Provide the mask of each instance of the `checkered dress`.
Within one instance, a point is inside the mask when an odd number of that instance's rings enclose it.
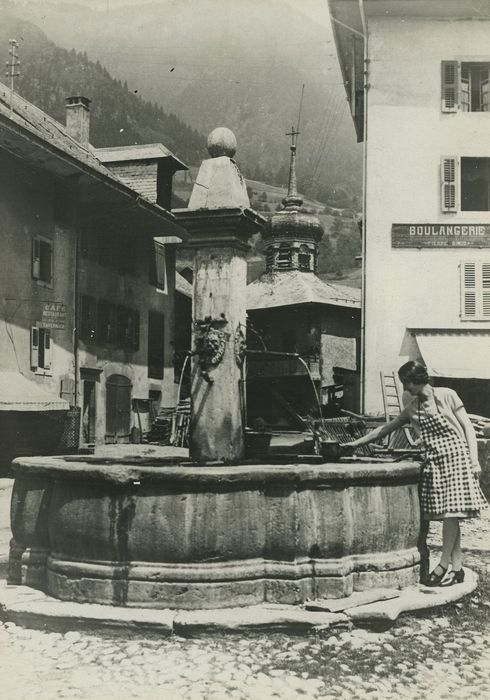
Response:
[[[421,476],[421,506],[425,519],[442,519],[446,517],[455,517],[466,518],[479,517],[480,511],[488,505],[479,485],[478,477],[473,474],[469,450],[466,442],[455,430],[441,413],[420,416],[419,412],[420,433],[426,448],[426,453]]]

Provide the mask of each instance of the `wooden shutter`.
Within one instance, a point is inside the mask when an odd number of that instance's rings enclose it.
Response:
[[[40,279],[41,269],[41,251],[40,240],[37,238],[33,238],[32,243],[32,277],[35,279]]]
[[[461,269],[462,273],[461,286],[461,318],[465,320],[490,320],[490,262],[478,262],[468,261],[461,264]]]
[[[469,320],[477,318],[477,266],[475,262],[464,262],[461,266],[461,318]]]
[[[461,92],[460,102],[461,112],[471,112],[471,92],[470,83],[471,85],[470,73],[467,73],[467,77],[461,76],[460,86]]]
[[[165,254],[165,250],[164,246],[159,243],[155,241],[155,250],[156,272],[156,288],[163,290],[165,289],[166,279]]]
[[[51,369],[51,337],[49,329],[44,329],[44,334],[43,332],[44,338],[44,369]]]
[[[441,158],[441,208],[442,212],[454,212],[458,211],[459,203],[459,158],[450,156]]]
[[[458,109],[459,75],[458,77],[459,66],[457,61],[442,61],[442,84],[441,88],[442,94],[442,112],[456,112]]]
[[[481,84],[481,111],[486,112],[490,111],[490,70],[487,70],[487,75],[485,76],[482,75]]]
[[[36,327],[31,327],[31,348],[30,357],[31,369],[35,370],[38,368],[39,354],[39,329]]]
[[[482,292],[482,318],[486,320],[486,319],[490,319],[490,262],[486,263],[482,263],[481,266]]]

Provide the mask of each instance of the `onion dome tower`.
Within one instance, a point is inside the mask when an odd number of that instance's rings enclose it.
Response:
[[[324,231],[322,224],[316,216],[305,212],[302,208],[303,200],[297,191],[296,168],[296,137],[299,133],[293,128],[288,135],[291,136],[291,156],[288,189],[288,194],[282,201],[284,208],[271,216],[262,233],[262,237],[266,245],[265,251],[266,259],[266,273],[296,270],[315,273],[317,268],[318,244],[323,235]]]

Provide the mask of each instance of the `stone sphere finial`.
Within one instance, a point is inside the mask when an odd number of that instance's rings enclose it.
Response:
[[[211,157],[214,158],[222,156],[227,156],[232,159],[236,152],[237,144],[236,138],[233,132],[229,129],[225,127],[217,127],[208,135],[207,145],[208,151]]]

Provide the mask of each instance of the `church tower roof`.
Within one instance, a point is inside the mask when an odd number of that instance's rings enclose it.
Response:
[[[290,157],[290,166],[288,188],[288,193],[282,201],[283,209],[273,214],[264,229],[262,235],[266,245],[266,272],[272,272],[286,270],[299,270],[305,272],[316,272],[318,249],[318,244],[324,233],[323,227],[316,215],[307,213],[303,207],[303,198],[297,193],[296,160],[296,138],[299,133],[293,128],[287,136],[291,136]]]

